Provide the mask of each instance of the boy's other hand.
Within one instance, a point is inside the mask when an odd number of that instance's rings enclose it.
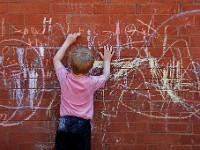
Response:
[[[104,47],[104,56],[101,52],[99,53],[101,57],[104,61],[108,61],[106,60],[111,61],[111,59],[114,53],[113,47],[111,46],[107,46],[109,45],[105,46]]]

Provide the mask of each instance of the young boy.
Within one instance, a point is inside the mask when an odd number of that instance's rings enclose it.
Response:
[[[58,150],[91,150],[91,128],[90,121],[93,116],[93,95],[95,91],[104,86],[104,83],[109,79],[110,73],[110,62],[114,52],[111,47],[104,47],[104,54],[100,53],[100,55],[104,62],[103,74],[99,76],[92,76],[86,75],[92,67],[95,59],[93,54],[91,50],[85,47],[81,46],[74,48],[69,55],[70,59],[70,64],[71,72],[65,69],[61,61],[63,58],[66,51],[72,43],[74,43],[81,33],[74,33],[68,35],[65,41],[54,57],[53,62],[57,77],[59,81],[61,89],[61,94],[60,115],[59,122],[56,134],[55,149]]]

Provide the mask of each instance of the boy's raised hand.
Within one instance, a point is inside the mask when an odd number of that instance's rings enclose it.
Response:
[[[69,35],[68,33],[66,40],[70,45],[76,41],[77,37],[78,37],[82,34],[78,33],[70,33]]]
[[[78,33],[72,33],[68,34],[68,35],[66,39],[60,48],[57,52],[53,59],[53,63],[55,68],[57,68],[61,65],[62,65],[61,59],[62,60],[66,51],[70,45],[76,41],[77,37],[78,37],[82,34]]]

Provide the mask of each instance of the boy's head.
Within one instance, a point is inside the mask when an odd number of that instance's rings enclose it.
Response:
[[[71,51],[70,56],[70,62],[71,68],[74,74],[87,74],[89,71],[93,66],[94,60],[95,60],[94,55],[92,51],[86,47],[82,46],[79,46],[75,48]]]

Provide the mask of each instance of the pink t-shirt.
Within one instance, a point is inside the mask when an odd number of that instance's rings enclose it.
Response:
[[[95,91],[104,86],[105,82],[105,78],[101,75],[102,76],[83,76],[79,77],[75,76],[67,70],[66,70],[64,66],[59,66],[56,70],[56,74],[60,84],[61,90],[61,97],[60,112],[60,116],[74,116],[81,117],[87,119],[92,119],[94,110],[93,109],[93,96]]]

